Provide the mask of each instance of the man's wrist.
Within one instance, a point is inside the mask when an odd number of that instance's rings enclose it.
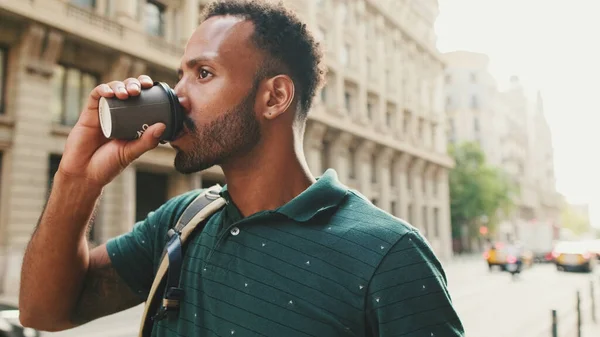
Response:
[[[103,186],[93,182],[90,180],[85,178],[64,174],[60,169],[55,173],[52,185],[52,190],[58,189],[62,192],[66,192],[75,196],[84,196],[95,199],[99,197],[102,194]]]

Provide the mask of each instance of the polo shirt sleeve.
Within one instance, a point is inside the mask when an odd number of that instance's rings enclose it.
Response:
[[[372,336],[387,337],[395,336],[410,337],[424,336],[455,337],[464,337],[464,328],[453,306],[447,287],[446,277],[441,265],[426,240],[417,231],[411,231],[406,234],[394,244],[379,265],[371,280],[366,301],[366,310],[368,330]]]
[[[160,233],[166,231],[161,224],[161,217],[165,211],[165,204],[156,211],[149,213],[147,218],[136,223],[131,231],[112,239],[107,242],[107,250],[113,266],[119,275],[131,289],[134,292],[144,299],[148,296],[154,277],[154,268],[158,254],[162,254],[162,248],[159,247],[167,241],[160,240]]]

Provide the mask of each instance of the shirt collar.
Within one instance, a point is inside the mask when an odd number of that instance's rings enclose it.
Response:
[[[339,182],[337,174],[334,169],[328,169],[322,176],[317,178],[317,181],[300,194],[274,211],[298,222],[304,222],[308,221],[321,213],[337,206],[343,201],[348,192],[348,188]],[[221,190],[220,195],[228,201],[232,199],[227,190],[227,184]]]

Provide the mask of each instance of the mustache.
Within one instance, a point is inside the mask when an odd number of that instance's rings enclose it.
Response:
[[[189,116],[185,116],[183,122],[184,127],[191,132],[196,132],[197,130],[197,128],[194,122]]]

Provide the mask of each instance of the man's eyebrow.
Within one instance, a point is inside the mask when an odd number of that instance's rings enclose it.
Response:
[[[193,68],[199,63],[215,61],[216,57],[216,56],[203,55],[192,58],[185,62],[185,64],[188,69]],[[183,69],[179,68],[178,67],[177,72],[178,75],[183,73]]]

